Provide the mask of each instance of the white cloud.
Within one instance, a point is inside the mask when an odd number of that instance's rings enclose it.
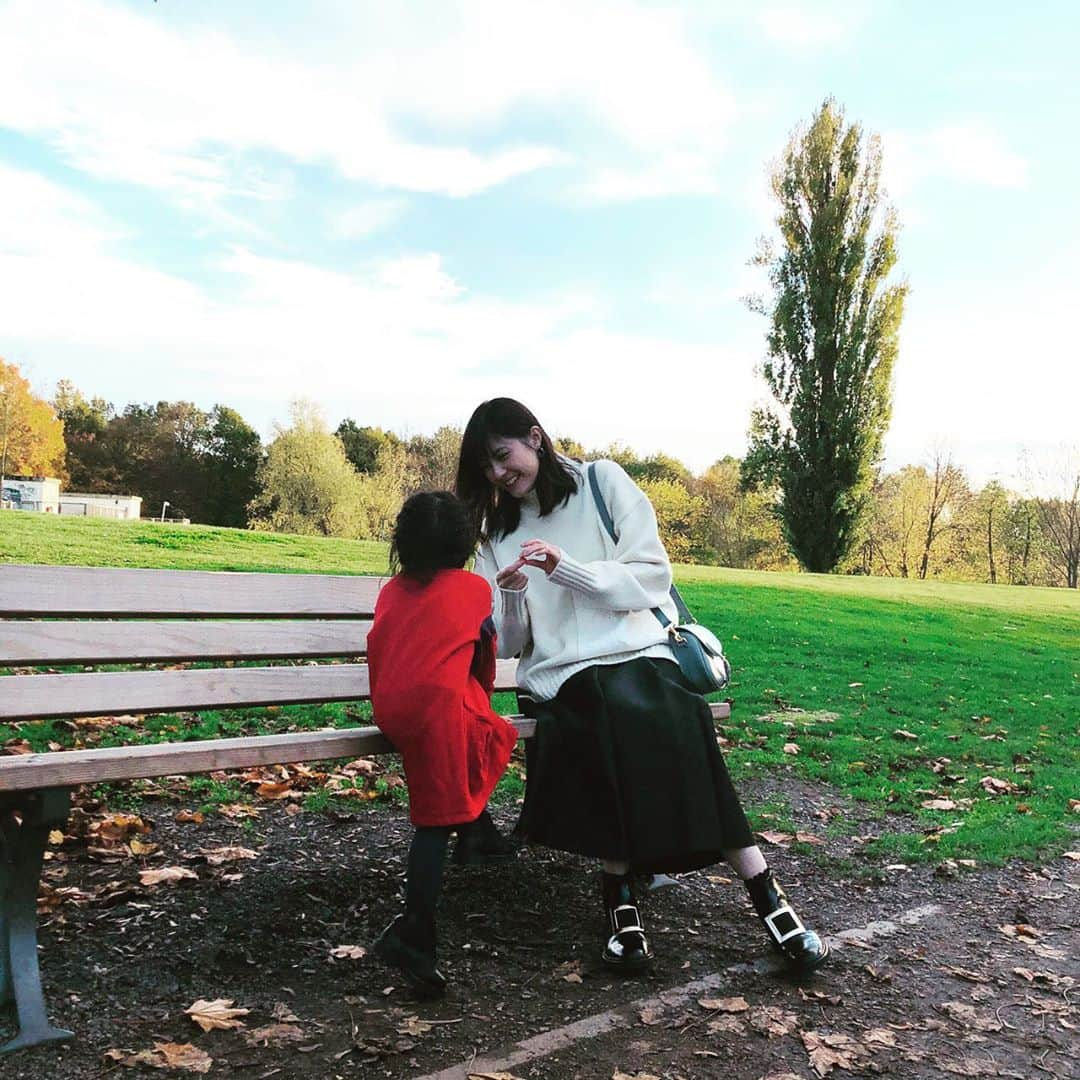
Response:
[[[848,42],[863,23],[867,14],[866,7],[846,6],[831,9],[819,1],[812,5],[800,4],[768,4],[759,8],[754,17],[759,29],[770,42],[793,50],[815,50]]]
[[[348,239],[366,237],[389,228],[405,215],[409,203],[404,199],[391,198],[366,200],[356,204],[336,215],[333,221],[333,230],[338,236]]]
[[[162,8],[131,9],[101,0],[13,0],[0,9],[0,125],[51,142],[71,164],[96,176],[147,185],[190,205],[212,206],[227,197],[273,198],[289,192],[290,176],[266,174],[249,159],[260,151],[281,156],[287,163],[330,164],[346,177],[390,189],[469,196],[522,175],[574,160],[564,146],[573,130],[589,130],[584,165],[590,172],[604,169],[613,153],[620,169],[645,170],[642,194],[701,185],[715,163],[732,110],[731,97],[717,82],[678,13],[636,4],[581,0],[548,3],[470,2],[407,6],[389,17],[382,8],[337,7],[338,26],[323,7],[314,10],[328,20],[317,47],[295,48],[287,25],[271,32],[261,14],[227,32],[184,23]],[[541,118],[550,136],[526,142],[499,138],[500,126],[522,108]],[[609,177],[597,183],[598,198],[614,184]],[[625,197],[635,184],[624,182],[614,196]]]
[[[968,124],[945,125],[925,132],[890,131],[882,136],[884,182],[892,198],[906,194],[928,179],[943,179],[962,184],[1020,190],[1028,185],[1029,167],[1027,160],[1010,148],[1001,135],[983,122],[976,121]]]

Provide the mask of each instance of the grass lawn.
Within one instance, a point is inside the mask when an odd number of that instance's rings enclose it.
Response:
[[[724,727],[727,757],[736,777],[786,767],[825,781],[883,811],[905,811],[917,817],[915,829],[896,817],[875,848],[897,859],[969,857],[996,862],[1017,854],[1036,858],[1075,843],[1080,795],[1080,596],[1075,591],[678,567],[675,575],[692,610],[722,637],[735,667],[732,720]],[[282,572],[385,573],[385,545],[208,528],[56,518],[9,512],[0,514],[0,561]],[[203,737],[288,727],[356,723],[366,708],[330,706],[147,718],[141,725],[109,729],[109,741]],[[41,749],[52,739],[68,745],[72,737],[63,724],[0,725],[0,741],[23,737]],[[510,776],[504,790],[510,796],[520,790],[520,780]],[[513,712],[513,697],[500,695],[498,708]],[[841,817],[830,828],[847,828]]]

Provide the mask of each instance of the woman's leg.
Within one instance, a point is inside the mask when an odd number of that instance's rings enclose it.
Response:
[[[766,927],[775,947],[781,951],[792,968],[801,973],[813,971],[826,961],[830,951],[828,945],[815,932],[806,929],[792,908],[784,891],[776,880],[757,845],[738,849],[725,850],[723,854],[732,869],[744,882],[756,912]]]
[[[632,973],[640,971],[647,967],[653,956],[644,932],[643,922],[633,890],[629,862],[604,859],[602,863],[602,893],[610,934],[601,957],[607,965],[621,972]]]
[[[446,980],[436,967],[436,929],[435,914],[442,883],[444,866],[451,827],[420,826],[416,828],[410,848],[406,878],[406,909],[404,914],[396,917],[375,942],[373,949],[375,955],[396,967],[404,973],[415,992],[427,996],[439,994],[445,990]]]

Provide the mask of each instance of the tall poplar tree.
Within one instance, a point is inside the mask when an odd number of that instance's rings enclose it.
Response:
[[[751,300],[751,306],[771,319],[762,373],[776,403],[752,414],[749,450],[742,469],[747,487],[770,486],[779,491],[777,510],[789,548],[806,570],[831,572],[854,547],[871,490],[891,412],[891,378],[907,286],[885,284],[896,261],[897,222],[893,211],[880,205],[881,150],[877,136],[865,138],[859,124],[846,124],[842,108],[827,98],[807,128],[795,132],[770,180],[779,208],[777,222],[783,243],[778,254],[765,242],[754,261],[768,269],[772,298]]]

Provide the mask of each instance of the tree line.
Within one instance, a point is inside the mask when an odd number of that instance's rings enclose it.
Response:
[[[1024,498],[994,481],[975,491],[961,468],[939,451],[928,464],[882,472],[882,449],[892,410],[892,378],[908,285],[890,280],[897,261],[898,215],[881,201],[881,141],[847,120],[836,101],[827,98],[808,124],[793,133],[771,176],[779,241],[763,238],[753,261],[767,272],[770,293],[747,302],[769,321],[761,373],[773,402],[752,412],[746,458],[723,457],[698,477],[664,453],[642,458],[624,445],[587,450],[569,437],[559,443],[564,452],[577,457],[607,456],[620,462],[649,495],[672,559],[741,567],[933,577],[1077,587],[1080,571],[1080,468],[1073,466],[1056,498]],[[348,418],[332,433],[311,403],[295,402],[289,424],[276,427],[268,447],[236,411],[219,404],[206,413],[187,401],[125,406],[122,412],[62,381],[51,404],[38,402],[15,368],[0,363],[0,475],[10,457],[25,472],[58,472],[76,489],[140,494],[147,513],[156,515],[167,501],[175,512],[203,522],[291,532],[386,539],[401,501],[416,489],[453,486],[460,432],[451,427],[408,439]]]

